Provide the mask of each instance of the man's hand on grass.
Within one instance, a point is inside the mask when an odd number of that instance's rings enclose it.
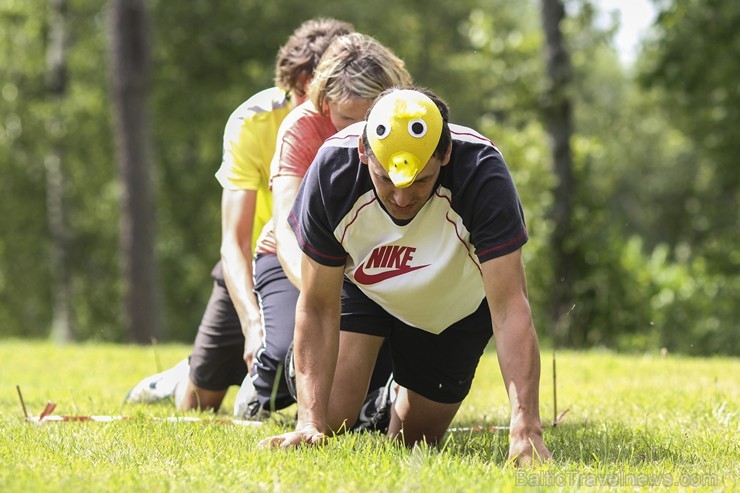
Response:
[[[510,436],[510,448],[508,461],[514,465],[520,467],[525,467],[550,460],[552,455],[545,445],[541,435],[532,435],[528,436]]]
[[[266,438],[257,443],[259,448],[274,448],[278,447],[282,448],[295,447],[299,446],[304,443],[308,445],[320,445],[327,439],[326,435],[318,430],[315,426],[310,425],[306,425],[292,432]]]

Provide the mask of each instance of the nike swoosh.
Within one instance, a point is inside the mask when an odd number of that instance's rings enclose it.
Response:
[[[361,264],[354,274],[354,279],[361,284],[366,285],[370,285],[378,283],[391,278],[406,274],[419,269],[429,266],[430,264],[412,267],[404,267],[375,274],[369,274],[364,271],[364,264]]]

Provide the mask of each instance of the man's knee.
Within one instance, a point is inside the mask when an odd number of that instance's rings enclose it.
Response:
[[[186,411],[189,410],[211,410],[218,411],[222,403],[228,389],[224,390],[209,390],[198,387],[189,380],[184,392],[176,397],[176,405],[178,410]]]
[[[436,402],[426,398],[417,393],[400,386],[392,409],[391,422],[389,426],[388,435],[404,442],[406,446],[412,446],[418,442],[424,441],[430,444],[435,444],[443,437],[462,402],[449,404]]]

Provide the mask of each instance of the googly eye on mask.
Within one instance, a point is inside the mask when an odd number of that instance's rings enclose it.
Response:
[[[408,122],[408,131],[411,136],[417,138],[421,138],[426,134],[427,130],[427,126],[425,121],[421,119],[415,119]]]

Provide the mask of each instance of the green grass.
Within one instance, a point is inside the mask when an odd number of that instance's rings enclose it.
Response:
[[[289,429],[294,409],[262,427],[232,426],[209,420],[193,423],[159,421],[151,418],[175,415],[170,406],[122,405],[123,396],[141,377],[157,370],[157,360],[166,368],[187,354],[189,346],[163,345],[156,348],[94,344],[59,347],[39,342],[0,341],[0,492],[73,491],[134,491],[429,492],[484,492],[517,490],[523,487],[546,491],[570,491],[578,487],[592,491],[679,490],[738,491],[739,483],[738,409],[740,384],[740,362],[736,359],[695,359],[668,355],[619,355],[605,351],[558,352],[558,408],[570,410],[562,424],[545,430],[545,440],[556,458],[550,464],[522,472],[506,465],[507,432],[453,432],[438,448],[422,447],[408,451],[374,434],[346,435],[330,441],[326,447],[271,451],[257,450],[256,443],[265,436]],[[485,354],[472,389],[452,427],[508,424],[508,406],[494,352]],[[57,403],[56,415],[124,415],[131,419],[110,423],[49,423],[40,425],[24,422],[15,385],[21,386],[29,414],[39,415],[47,400]],[[552,421],[552,353],[543,350],[541,409],[544,420]],[[227,397],[226,410],[233,404],[234,389]]]

